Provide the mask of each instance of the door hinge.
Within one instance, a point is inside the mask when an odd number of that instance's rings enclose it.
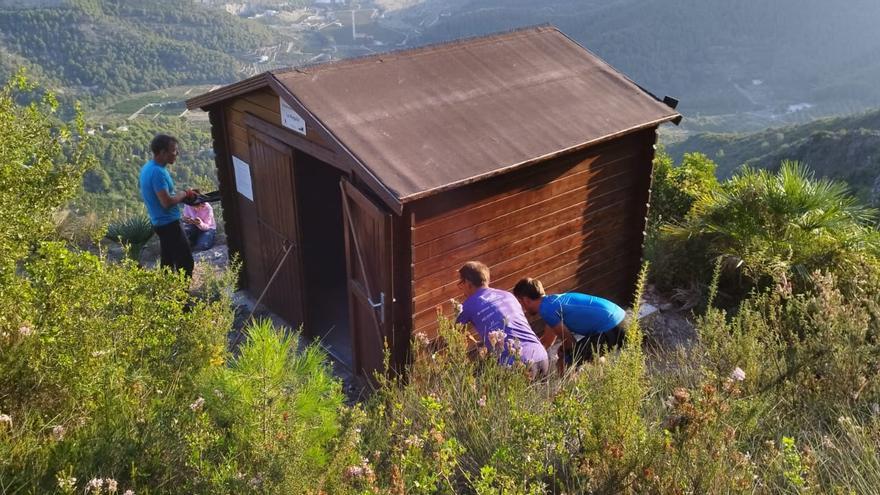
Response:
[[[378,309],[379,311],[381,324],[385,325],[385,313],[384,308],[385,300],[385,296],[384,292],[380,292],[379,303],[373,302],[372,298],[368,298],[368,302],[374,310]]]

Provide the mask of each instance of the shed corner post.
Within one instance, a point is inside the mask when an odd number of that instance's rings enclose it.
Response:
[[[215,158],[215,167],[221,195],[222,215],[229,258],[241,255],[241,242],[236,201],[234,192],[235,188],[228,144],[226,110],[225,106],[221,103],[207,108],[211,129],[211,133]],[[238,274],[238,287],[245,287],[247,280],[242,269]]]

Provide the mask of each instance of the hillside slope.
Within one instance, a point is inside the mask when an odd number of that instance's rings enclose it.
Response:
[[[703,152],[718,164],[718,174],[722,177],[728,177],[742,165],[777,170],[782,160],[797,160],[807,163],[818,175],[846,181],[860,198],[868,200],[876,181],[880,178],[880,109],[854,116],[822,119],[808,124],[778,128],[747,134],[698,134],[678,143],[669,145],[666,150],[678,161],[685,152]]]
[[[439,41],[540,23],[552,23],[655,93],[678,96],[685,114],[705,113],[714,114],[754,111],[785,113],[790,105],[805,103],[823,107],[824,113],[848,113],[880,105],[880,56],[880,31],[874,26],[880,15],[880,3],[875,0],[849,0],[841,3],[824,0],[737,0],[678,0],[671,2],[660,0],[483,0],[429,0],[397,15],[423,16],[433,5],[435,16],[428,21],[419,42]]]
[[[274,34],[264,26],[230,15],[223,11],[169,0],[152,0],[137,2],[126,0],[69,0],[61,2],[49,2],[47,8],[0,8],[0,53],[5,53],[0,62],[0,79],[5,79],[11,71],[24,62],[38,74],[50,76],[48,81],[82,96],[136,92],[183,84],[226,82],[236,80],[239,63],[233,55],[243,55],[248,51],[272,42]]]

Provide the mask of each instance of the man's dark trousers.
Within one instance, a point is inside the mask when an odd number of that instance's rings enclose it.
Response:
[[[160,242],[160,263],[162,267],[170,267],[174,272],[183,269],[187,277],[191,277],[193,271],[194,263],[190,246],[182,227],[180,221],[175,221],[168,224],[160,226],[154,226],[154,230],[158,235]]]

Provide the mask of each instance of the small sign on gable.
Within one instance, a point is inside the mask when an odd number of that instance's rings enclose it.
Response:
[[[250,172],[248,164],[237,157],[233,155],[232,158],[234,169],[234,174],[237,191],[250,200],[254,201],[252,185]]]
[[[280,104],[280,110],[282,121],[282,125],[287,128],[291,129],[301,134],[306,135],[306,124],[304,119],[291,107],[281,98],[279,98]]]

